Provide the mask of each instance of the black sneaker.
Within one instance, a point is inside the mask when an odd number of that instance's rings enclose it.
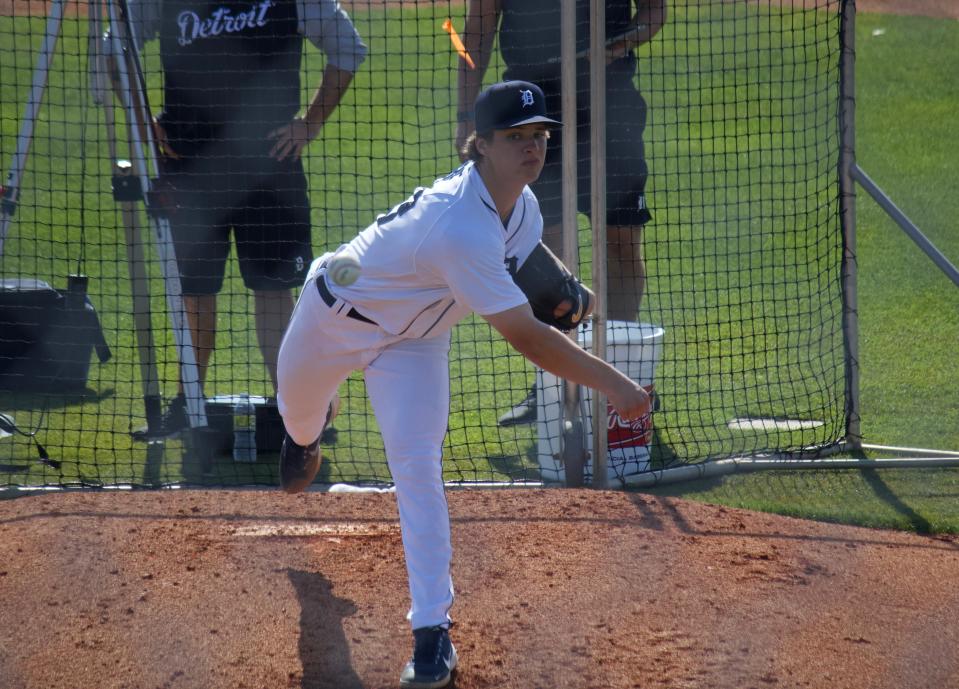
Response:
[[[181,393],[171,400],[169,405],[161,418],[157,428],[151,429],[147,424],[132,431],[131,435],[134,440],[143,441],[173,437],[189,427],[189,422],[185,395]]]
[[[447,686],[451,680],[451,673],[457,667],[458,658],[450,639],[448,629],[441,626],[419,628],[413,630],[414,642],[413,656],[402,672],[399,685],[406,689],[437,689]]]
[[[498,420],[498,425],[502,427],[531,423],[537,420],[536,389],[534,384],[530,389],[525,399],[520,402],[501,416]]]
[[[304,446],[297,444],[286,432],[281,448],[279,466],[280,484],[283,491],[290,494],[302,492],[313,482],[319,470],[322,459],[320,444],[323,437],[322,433],[318,438],[308,445]],[[328,408],[324,429],[328,427],[339,412],[340,402],[339,396],[335,395]]]
[[[280,484],[283,491],[290,494],[302,492],[313,482],[320,467],[322,456],[319,445],[319,438],[309,445],[305,446],[296,444],[289,435],[285,434],[281,449],[279,466]]]

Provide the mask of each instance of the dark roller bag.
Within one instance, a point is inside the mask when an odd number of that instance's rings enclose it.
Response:
[[[61,392],[74,393],[85,390],[88,378],[91,356],[94,350],[102,364],[112,357],[95,309],[86,293],[86,277],[71,276],[67,291],[58,291],[42,280],[31,278],[5,278],[0,281],[0,389],[28,392]]]

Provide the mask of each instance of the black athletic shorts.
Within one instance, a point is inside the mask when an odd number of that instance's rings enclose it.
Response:
[[[652,219],[646,204],[645,189],[648,173],[642,137],[646,121],[646,102],[633,84],[633,62],[628,70],[607,69],[606,183],[607,191],[607,224],[616,226],[645,225]],[[531,187],[539,200],[546,227],[558,224],[562,221],[562,130],[555,130],[549,140],[545,165],[540,177]],[[588,85],[588,73],[578,75],[579,90],[577,98],[577,140],[578,158],[577,205],[579,212],[589,215],[591,210],[590,169],[590,110]],[[523,79],[537,83],[545,93],[548,117],[561,120],[561,89],[559,79],[529,79],[517,70],[507,70],[503,79]]]
[[[300,160],[280,162],[266,157],[254,165],[248,162],[241,171],[226,158],[211,163],[219,172],[209,172],[210,160],[195,164],[188,158],[167,162],[163,180],[173,186],[168,195],[172,202],[169,214],[183,293],[189,295],[211,295],[221,291],[233,232],[241,275],[247,288],[260,291],[289,289],[301,285],[312,260],[310,211],[305,174]]]

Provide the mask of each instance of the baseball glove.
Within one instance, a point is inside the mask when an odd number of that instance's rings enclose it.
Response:
[[[578,326],[589,311],[590,301],[589,293],[580,282],[541,241],[534,249],[524,263],[517,269],[514,263],[509,266],[509,271],[514,281],[526,295],[537,319],[564,332],[568,332]],[[569,306],[560,316],[556,315],[557,306]]]

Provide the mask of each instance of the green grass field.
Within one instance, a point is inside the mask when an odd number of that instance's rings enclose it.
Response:
[[[938,269],[861,188],[858,193],[859,298],[863,437],[870,444],[957,450],[959,446],[959,356],[959,289]],[[860,166],[949,258],[959,264],[959,239],[951,230],[959,201],[951,190],[959,158],[959,122],[951,115],[959,106],[959,84],[938,74],[953,74],[959,65],[959,54],[949,48],[959,40],[959,21],[865,14],[857,18],[857,157]],[[661,494],[674,494],[708,501],[813,518],[924,531],[959,532],[959,471],[924,469],[755,474],[654,489]],[[868,452],[869,457],[893,456],[887,452]]]
[[[668,335],[656,382],[663,398],[655,454],[662,464],[830,442],[842,436],[842,353],[837,280],[840,254],[835,185],[835,50],[825,47],[839,24],[822,12],[791,13],[719,4],[676,8],[658,41],[642,49],[640,82],[651,108],[645,139],[652,173],[648,189],[657,220],[645,233],[651,280],[640,320],[663,324]],[[109,190],[109,152],[100,108],[85,103],[85,23],[66,21],[15,220],[2,257],[2,276],[34,275],[60,287],[79,264],[86,273],[115,357],[105,366],[93,362],[87,393],[68,397],[0,392],[0,410],[10,412],[63,462],[62,475],[34,461],[34,446],[24,438],[0,439],[0,468],[10,485],[49,483],[182,482],[222,485],[274,484],[273,459],[246,466],[221,457],[207,474],[175,440],[161,453],[131,442],[127,430],[143,421],[122,231]],[[419,185],[452,168],[453,63],[440,6],[414,14],[391,9],[353,17],[372,51],[343,104],[308,154],[316,252],[333,248]],[[858,206],[863,433],[868,443],[959,449],[956,344],[959,340],[959,292],[862,192]],[[959,241],[946,230],[959,202],[946,189],[956,171],[957,85],[934,75],[954,72],[959,55],[944,49],[959,38],[957,22],[863,14],[857,21],[857,149],[860,164],[949,256],[959,257]],[[700,499],[819,518],[922,530],[959,531],[959,471],[768,473],[655,489]],[[534,427],[498,430],[494,419],[529,386],[530,369],[473,319],[454,332],[452,415],[446,453],[448,478],[463,480],[538,479]],[[250,301],[231,260],[220,304],[220,335],[206,394],[270,393],[253,334]],[[359,377],[350,381],[338,439],[320,479],[388,479],[383,452]],[[0,22],[4,91],[18,95],[0,102],[0,164],[9,164],[44,20],[4,17]],[[768,435],[729,431],[727,420],[741,415],[818,419],[824,425],[809,431]],[[163,299],[153,298],[164,393],[173,394],[177,372]],[[160,103],[158,58],[152,45],[144,56],[153,103]],[[304,91],[311,91],[322,69],[322,56],[309,48],[304,65]],[[584,220],[581,244],[587,266],[591,238]],[[150,288],[162,294],[155,267]]]

